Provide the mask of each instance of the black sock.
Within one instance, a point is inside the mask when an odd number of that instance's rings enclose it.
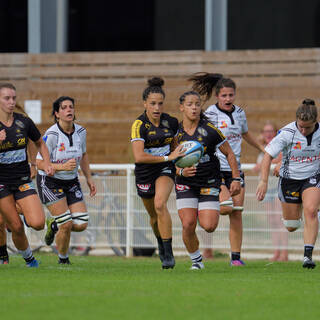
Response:
[[[162,239],[164,249],[165,253],[165,255],[170,257],[173,256],[172,247],[172,238],[168,238],[170,239]]]
[[[231,258],[232,262],[234,260],[240,260],[240,252],[232,252],[231,254]]]
[[[310,245],[305,245],[304,248],[304,256],[305,256],[312,260],[312,255],[314,246]]]
[[[8,256],[7,247],[6,243],[5,245],[1,246],[0,247],[0,256]]]
[[[164,248],[163,242],[161,237],[159,236],[160,237],[156,237],[158,244],[159,251],[160,250],[162,250],[163,252]]]

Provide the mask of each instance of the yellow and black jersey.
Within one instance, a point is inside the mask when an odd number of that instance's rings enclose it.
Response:
[[[203,145],[204,149],[204,154],[200,159],[197,168],[196,175],[188,178],[181,176],[176,176],[176,183],[188,185],[196,187],[220,187],[221,182],[220,171],[220,162],[216,155],[217,148],[225,142],[225,137],[220,130],[216,128],[213,124],[206,119],[200,119],[198,126],[192,136],[189,135],[184,131],[182,123],[180,123],[177,138],[178,143],[180,144],[186,141],[197,141]]]
[[[0,143],[0,184],[21,184],[30,181],[30,168],[28,162],[27,151],[28,137],[33,141],[37,141],[41,138],[41,134],[31,119],[19,113],[13,113],[14,120],[12,125],[9,128],[0,122],[0,130],[5,130],[6,134],[6,139]]]
[[[144,141],[144,152],[156,156],[165,156],[170,154],[170,146],[173,139],[177,132],[179,124],[177,119],[165,113],[161,114],[160,121],[160,125],[157,127],[150,122],[145,112],[137,118],[132,125],[131,134],[131,142],[138,141]],[[173,163],[162,162],[164,163],[151,164],[135,163],[135,174],[145,181],[151,180],[149,178],[157,174],[164,168]]]

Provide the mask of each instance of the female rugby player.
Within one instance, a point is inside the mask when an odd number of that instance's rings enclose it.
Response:
[[[283,222],[288,231],[293,232],[301,226],[302,206],[305,220],[304,227],[304,253],[303,268],[314,268],[315,264],[312,258],[313,249],[317,238],[319,225],[318,216],[318,210],[320,203],[320,171],[319,167],[320,161],[320,129],[317,120],[317,108],[314,101],[310,99],[305,99],[296,111],[296,120],[282,128],[280,132],[269,144],[265,149],[266,151],[261,166],[261,178],[256,191],[257,199],[262,202],[266,194],[271,161],[275,158],[282,152],[282,162],[280,170],[280,176],[278,193],[282,206]]]
[[[91,198],[96,194],[96,188],[91,176],[88,157],[86,150],[86,129],[74,122],[75,116],[74,99],[66,96],[62,96],[53,103],[52,115],[54,116],[56,123],[47,130],[43,138],[49,150],[50,160],[55,171],[53,177],[48,176],[44,170],[44,162],[39,154],[37,157],[37,165],[38,169],[37,182],[40,199],[48,208],[53,218],[47,219],[47,232],[45,238],[46,245],[52,244],[56,232],[56,243],[58,251],[58,264],[70,264],[68,253],[71,231],[80,232],[87,228],[89,217],[78,177],[78,168],[80,167],[86,179],[89,189]]]
[[[220,162],[222,177],[222,183],[220,196],[221,210],[221,214],[229,215],[230,224],[229,237],[231,248],[231,257],[230,266],[241,266],[245,264],[241,259],[241,251],[243,231],[242,222],[242,214],[245,192],[244,174],[241,170],[240,158],[242,138],[250,144],[262,152],[264,152],[264,148],[249,132],[245,113],[243,109],[234,104],[236,93],[236,83],[231,79],[225,78],[220,74],[200,73],[192,76],[189,80],[193,82],[193,89],[198,92],[207,102],[211,97],[213,91],[217,100],[215,104],[208,107],[205,114],[212,123],[223,133],[230,145],[236,157],[241,179],[241,190],[240,194],[232,196],[230,192],[231,179],[232,177],[231,169],[224,154],[218,150],[217,155]]]
[[[182,169],[177,168],[176,186],[177,206],[183,229],[183,240],[192,261],[191,269],[200,269],[204,268],[201,254],[199,250],[199,241],[195,231],[198,220],[200,225],[205,231],[210,233],[214,231],[218,225],[220,208],[219,203],[219,195],[221,183],[221,176],[219,160],[215,154],[218,149],[224,156],[231,169],[230,176],[230,192],[231,196],[235,196],[240,193],[240,184],[241,180],[235,156],[229,144],[220,130],[215,127],[202,113],[200,95],[196,92],[190,91],[183,94],[180,98],[180,110],[183,116],[176,139],[177,144],[192,140],[197,141],[203,145],[204,149],[204,154],[199,161],[198,165]]]
[[[144,90],[142,95],[145,111],[134,122],[132,126],[131,135],[132,148],[135,161],[136,188],[150,217],[150,224],[158,242],[159,254],[163,269],[173,268],[175,265],[175,261],[172,250],[172,221],[167,206],[167,202],[174,184],[175,168],[172,161],[183,154],[181,146],[170,154],[172,141],[178,129],[178,120],[163,112],[165,93],[162,87],[164,83],[163,79],[155,77],[148,81],[148,87]]]
[[[13,241],[16,247],[21,253],[28,267],[38,267],[38,262],[34,257],[24,231],[24,226],[17,210],[17,205],[20,207],[24,215],[25,220],[28,225],[36,230],[42,230],[45,222],[45,215],[34,185],[31,179],[27,153],[27,146],[29,138],[34,142],[43,158],[43,170],[49,175],[53,175],[53,169],[51,165],[48,150],[45,144],[41,138],[41,134],[31,119],[21,114],[15,113],[14,110],[16,103],[16,88],[11,84],[0,84],[0,211],[5,222],[11,231]]]

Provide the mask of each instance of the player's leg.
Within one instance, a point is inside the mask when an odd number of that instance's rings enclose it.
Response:
[[[311,267],[313,249],[317,238],[319,227],[318,213],[318,209],[320,204],[320,189],[316,187],[311,187],[313,188],[308,188],[303,191],[302,196],[303,208],[305,221],[304,226],[304,262],[307,268],[315,268],[314,262]]]
[[[16,202],[13,195],[11,194],[0,198],[0,210],[8,226],[12,233],[12,239],[16,247],[19,251],[26,262],[27,267],[38,267],[38,262],[34,257],[31,249],[29,245],[28,240],[25,234],[24,227],[23,223],[16,209]]]
[[[7,249],[7,237],[5,221],[2,215],[0,213],[0,264],[8,264],[9,262],[9,257]]]
[[[175,262],[172,249],[172,222],[170,214],[168,210],[167,203],[173,187],[174,183],[170,177],[166,176],[161,176],[156,179],[155,186],[154,208],[156,212],[157,216],[157,223],[161,237],[164,249],[164,253],[163,268],[170,268],[174,266]]]

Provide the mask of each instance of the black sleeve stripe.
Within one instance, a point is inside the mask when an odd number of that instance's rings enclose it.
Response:
[[[53,131],[48,131],[46,134],[47,136],[52,135],[54,135],[58,137],[59,135],[57,132]]]
[[[295,130],[289,128],[285,128],[280,130],[281,131],[285,131],[289,132],[293,134],[295,133]]]

